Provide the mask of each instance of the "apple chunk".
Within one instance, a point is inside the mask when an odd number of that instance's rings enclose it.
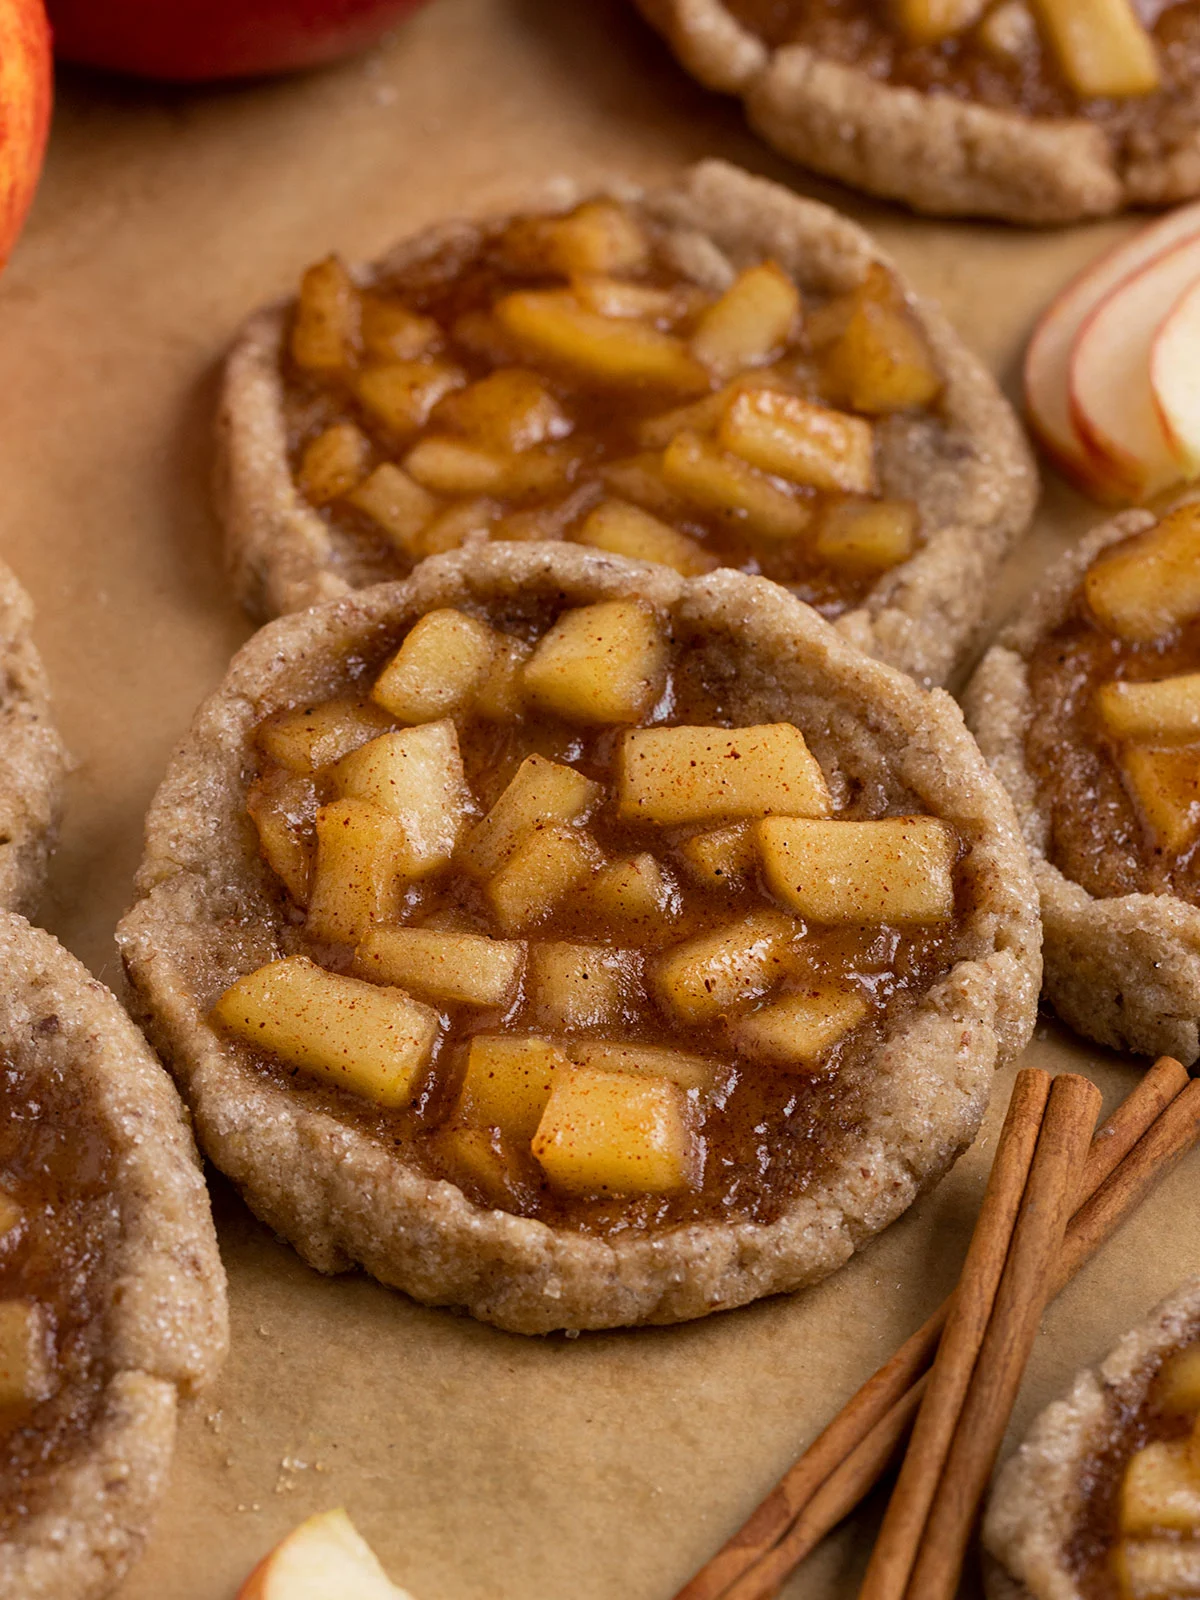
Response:
[[[402,824],[406,843],[397,860],[397,868],[412,878],[424,877],[449,862],[473,802],[465,780],[455,725],[447,719],[383,735],[345,756],[329,772],[340,796],[366,801],[393,816]]]
[[[1191,1539],[1181,1540],[1167,1537],[1144,1540],[1123,1539],[1114,1547],[1110,1560],[1118,1600],[1163,1600],[1167,1597],[1184,1597],[1200,1595],[1200,1542]]]
[[[1200,672],[1163,680],[1138,682],[1118,681],[1103,685],[1096,693],[1097,708],[1107,732],[1115,739],[1162,745],[1200,741]]]
[[[468,436],[485,448],[503,452],[519,452],[569,433],[572,425],[554,397],[536,374],[516,368],[502,368],[442,401],[435,420]]]
[[[685,430],[677,434],[663,453],[661,467],[664,482],[689,502],[733,529],[744,529],[748,534],[772,541],[792,541],[803,535],[811,522],[811,509],[804,501],[738,456],[728,453],[704,436]]]
[[[871,267],[865,280],[838,310],[838,331],[821,352],[821,373],[824,390],[835,403],[872,417],[932,405],[944,386],[922,329],[887,271],[876,263]]]
[[[534,1155],[556,1188],[583,1195],[672,1193],[693,1186],[700,1180],[701,1150],[690,1122],[684,1090],[668,1080],[586,1068],[571,1070],[558,1075],[531,1146]]]
[[[356,289],[343,263],[335,256],[331,256],[307,269],[302,278],[291,333],[291,355],[297,366],[313,372],[335,372],[350,363],[358,325],[358,299]]]
[[[330,1600],[334,1596],[357,1600],[412,1600],[409,1594],[390,1582],[372,1550],[358,1533],[343,1509],[312,1515],[292,1531],[259,1563],[240,1590],[235,1600]]]
[[[604,198],[584,202],[562,217],[520,217],[508,225],[500,243],[504,257],[524,270],[541,273],[552,272],[567,275],[635,271],[646,263],[649,247],[647,238],[631,213],[616,200]]]
[[[678,846],[679,854],[694,877],[701,883],[711,888],[739,888],[756,869],[758,860],[757,848],[750,823],[739,823],[728,827],[695,834]]]
[[[914,549],[919,520],[916,506],[908,501],[845,499],[827,506],[820,522],[814,547],[817,557],[834,567],[852,573],[867,573],[884,571],[908,559]]]
[[[1126,748],[1120,758],[1126,781],[1157,844],[1165,850],[1176,851],[1187,845],[1200,827],[1200,744],[1159,749],[1137,746]]]
[[[790,943],[803,931],[803,924],[778,912],[766,909],[694,937],[664,953],[654,965],[651,982],[654,994],[669,1015],[690,1026],[709,1023],[762,995],[787,972]]]
[[[486,887],[487,900],[504,934],[515,937],[548,918],[563,899],[597,871],[604,861],[596,844],[582,828],[540,825],[527,834]]]
[[[785,996],[735,1021],[729,1029],[734,1048],[749,1059],[790,1070],[809,1072],[819,1067],[822,1058],[835,1043],[869,1014],[869,1005],[861,992],[845,984],[825,983]]]
[[[592,511],[574,537],[576,542],[633,559],[656,562],[671,567],[687,577],[713,570],[719,563],[697,541],[637,506],[618,500],[606,500]]]
[[[487,624],[453,608],[442,608],[425,614],[414,624],[398,650],[379,675],[372,691],[372,699],[398,720],[411,724],[426,723],[464,711],[488,674],[495,654],[496,636]]]
[[[692,353],[719,377],[730,377],[748,368],[765,364],[789,341],[800,312],[800,295],[794,283],[775,262],[766,262],[744,269],[725,292],[700,315],[691,342]]]
[[[355,951],[355,973],[374,982],[403,988],[434,1004],[464,1004],[489,1007],[507,1006],[515,996],[525,961],[524,947],[516,942],[496,940],[482,936],[418,928],[371,928]]]
[[[1035,9],[1058,58],[1063,74],[1077,94],[1085,98],[1138,96],[1152,93],[1161,86],[1161,72],[1153,40],[1143,25],[1132,0],[1034,0]]]
[[[832,805],[823,774],[798,728],[781,723],[733,729],[687,726],[630,730],[623,738],[617,762],[617,801],[620,820],[665,825],[760,817],[772,813],[788,816],[828,816]]]
[[[1194,1343],[1172,1353],[1164,1362],[1154,1381],[1154,1398],[1157,1405],[1166,1412],[1196,1416],[1200,1415],[1200,1343]]]
[[[1121,1486],[1119,1510],[1120,1529],[1123,1534],[1136,1537],[1159,1533],[1200,1535],[1200,1479],[1192,1471],[1189,1458],[1189,1440],[1155,1441],[1135,1453],[1127,1465]]]
[[[665,1079],[685,1091],[693,1091],[702,1097],[712,1094],[723,1072],[723,1062],[669,1047],[590,1040],[572,1040],[565,1047],[571,1061],[578,1066],[609,1072],[625,1072],[645,1077]]]
[[[236,981],[213,1007],[213,1018],[239,1041],[272,1054],[328,1084],[342,1088],[385,1108],[403,1107],[413,1100],[429,1061],[439,1028],[437,1012],[399,991],[327,971],[305,957],[293,956],[270,964]]]
[[[620,1023],[628,999],[637,989],[636,958],[629,952],[600,946],[557,941],[537,941],[530,943],[527,988],[534,1024],[558,1031],[571,1031]]]
[[[957,856],[957,836],[943,821],[925,815],[864,821],[769,817],[757,825],[757,835],[768,887],[788,908],[816,922],[831,924],[900,924],[946,921],[954,915],[953,869]]]
[[[725,410],[717,432],[721,444],[757,468],[795,483],[827,491],[869,494],[875,489],[873,428],[866,421],[789,394],[765,388],[737,393]]]
[[[492,878],[532,829],[544,824],[570,824],[584,821],[604,797],[603,787],[571,768],[536,754],[527,757],[486,816],[470,831],[460,851],[460,864],[473,878]]]
[[[423,554],[422,535],[434,519],[438,509],[439,501],[394,462],[384,462],[345,495],[347,502],[372,520],[402,553],[414,559]]]
[[[1095,617],[1108,631],[1133,642],[1152,642],[1200,612],[1200,504],[1187,503],[1175,509],[1150,530],[1120,544],[1094,562],[1084,580],[1084,595]]]
[[[553,1043],[539,1036],[477,1035],[471,1040],[456,1116],[473,1127],[495,1127],[506,1137],[527,1145],[535,1134],[558,1074],[569,1069],[567,1059]]]
[[[640,321],[606,317],[585,309],[570,291],[537,290],[513,292],[497,301],[493,313],[501,330],[531,356],[567,369],[593,383],[618,388],[654,388],[695,394],[709,388],[709,375],[680,339]]]
[[[321,942],[356,944],[374,923],[397,916],[404,888],[413,880],[408,837],[400,820],[364,800],[343,799],[321,808],[315,818],[316,853],[307,905],[307,931],[311,937]]]
[[[973,26],[980,18],[986,8],[987,0],[896,0],[894,7],[897,19],[903,31],[912,42],[919,45],[937,44]]]
[[[653,854],[644,852],[636,856],[612,861],[597,874],[588,889],[588,904],[602,916],[612,921],[643,925],[647,933],[672,914],[673,887]]]
[[[338,698],[314,705],[276,712],[258,727],[254,738],[259,749],[273,761],[297,774],[310,775],[388,730],[393,722],[382,709],[370,703],[347,698]]]
[[[313,505],[325,505],[349,493],[365,475],[369,459],[370,447],[366,438],[352,423],[337,423],[309,442],[304,451],[297,476],[298,486]]]
[[[611,600],[565,611],[538,643],[524,669],[523,680],[527,694],[537,705],[569,720],[588,723],[635,722],[651,709],[663,691],[668,663],[668,642],[661,623],[650,605],[636,600]]]
[[[49,1331],[45,1313],[36,1301],[26,1299],[0,1299],[0,1409],[37,1403],[51,1395],[55,1387],[53,1369],[49,1360]]]
[[[270,770],[252,784],[247,794],[246,809],[257,830],[261,853],[297,905],[307,904],[311,875],[311,852],[305,836],[306,827],[313,822],[317,810],[315,787],[309,779],[275,769]]]

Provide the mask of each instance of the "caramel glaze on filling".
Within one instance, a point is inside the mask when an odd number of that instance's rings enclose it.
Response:
[[[1157,1401],[1154,1379],[1170,1352],[1159,1358],[1140,1402],[1121,1405],[1109,1398],[1110,1414],[1102,1435],[1084,1461],[1079,1482],[1079,1512],[1066,1547],[1066,1561],[1085,1600],[1121,1600],[1121,1589],[1113,1569],[1112,1555],[1120,1540],[1120,1494],[1125,1471],[1134,1454],[1150,1443],[1184,1438],[1192,1429],[1193,1419],[1186,1414],[1165,1410]]]
[[[557,537],[569,537],[604,494],[620,497],[626,490],[605,487],[598,470],[605,464],[637,456],[647,448],[636,438],[636,426],[699,397],[627,384],[608,391],[548,369],[501,340],[496,329],[480,335],[478,318],[502,294],[531,289],[563,289],[565,278],[524,268],[505,255],[503,222],[477,227],[432,255],[373,283],[372,292],[434,319],[444,332],[437,357],[461,368],[471,383],[502,367],[515,366],[538,374],[575,424],[566,443],[577,456],[569,484],[544,501],[503,502],[507,511],[534,512],[576,493],[579,506]],[[822,505],[840,497],[780,484],[815,513],[807,536],[771,540],[746,534],[735,506],[722,515],[687,504],[645,507],[699,544],[713,563],[775,579],[831,619],[862,602],[881,575],[879,568],[832,567],[814,551],[815,530]],[[360,404],[345,374],[306,372],[286,353],[283,359],[284,403],[291,468],[298,475],[306,447],[332,425],[351,420],[371,442],[373,464],[400,459],[414,440],[438,429],[439,413],[435,406],[428,426],[399,444]],[[341,498],[319,508],[335,536],[332,557],[347,582],[359,586],[403,575],[413,566],[371,518]],[[655,288],[686,289],[688,284],[663,255],[661,229],[641,218],[638,222],[651,247],[647,266],[618,273],[620,278]],[[820,402],[820,367],[802,332],[773,365],[799,393]],[[695,315],[686,313],[670,322],[670,330],[686,338]],[[494,537],[537,537],[532,533],[498,530]],[[877,431],[888,427],[888,418],[877,419]]]
[[[1114,680],[1146,682],[1200,669],[1200,617],[1148,645],[1120,640],[1096,625],[1080,593],[1063,622],[1040,642],[1028,665],[1033,715],[1026,739],[1026,758],[1038,784],[1041,805],[1050,819],[1049,859],[1069,878],[1100,899],[1134,892],[1167,893],[1200,905],[1200,840],[1191,838],[1180,850],[1171,851],[1156,842],[1133,802],[1116,759],[1117,747],[1105,732],[1096,708],[1096,690]]]
[[[621,1027],[599,1026],[569,1036],[669,1046],[729,1063],[723,1087],[699,1126],[705,1152],[702,1186],[683,1194],[588,1198],[555,1192],[529,1155],[517,1183],[503,1200],[482,1193],[438,1151],[437,1132],[447,1125],[461,1078],[463,1045],[474,1032],[545,1034],[520,1003],[506,1013],[454,1007],[424,1087],[408,1110],[384,1111],[350,1093],[318,1083],[260,1052],[255,1057],[257,1068],[316,1108],[394,1147],[398,1156],[429,1176],[451,1179],[476,1202],[601,1236],[671,1224],[734,1218],[769,1223],[834,1167],[859,1126],[871,1087],[872,1058],[881,1042],[953,963],[970,892],[963,883],[960,850],[954,921],[924,927],[810,928],[794,971],[801,987],[806,972],[828,977],[832,967],[849,974],[870,1001],[869,1016],[829,1050],[818,1073],[792,1073],[738,1059],[722,1042],[720,1023],[687,1028],[668,1020],[643,993],[632,997]],[[675,878],[677,915],[657,926],[634,925],[625,938],[569,902],[524,936],[658,950],[775,903],[758,881],[736,892],[700,889],[663,844],[663,830],[617,823],[607,803],[587,825],[608,858],[652,850]],[[538,713],[499,725],[471,715],[457,719],[466,776],[483,813],[493,804],[524,758],[536,752],[610,785],[619,728],[588,729]],[[677,636],[673,665],[661,700],[643,724],[737,726],[726,692],[707,653]],[[399,921],[418,926],[451,912],[454,931],[499,934],[476,883],[453,871],[410,891]],[[316,946],[304,935],[304,914],[277,884],[285,954],[305,953],[329,969],[346,971],[354,954],[349,947]],[[539,607],[514,604],[507,610],[462,607],[508,634],[533,641],[551,620]],[[853,783],[838,817],[873,818],[906,811],[888,804],[879,786]],[[382,660],[361,667],[356,686],[365,697]],[[668,832],[670,844],[720,825],[711,823]],[[312,806],[328,798],[319,781]]]
[[[721,0],[742,24],[773,46],[799,43],[830,59],[859,68],[876,78],[925,92],[945,94],[1040,117],[1083,116],[1101,124],[1115,139],[1128,141],[1131,153],[1168,141],[1173,118],[1181,118],[1180,134],[1194,127],[1197,111],[1196,84],[1200,77],[1200,5],[1191,0],[1137,7],[1157,43],[1164,79],[1162,91],[1129,99],[1081,99],[1066,81],[1053,55],[1034,33],[1028,48],[1003,57],[987,49],[970,30],[936,44],[920,45],[907,40],[880,0]]]
[[[111,1156],[76,1088],[61,1077],[40,1080],[35,1088],[11,1062],[0,1060],[0,1188],[22,1208],[22,1222],[0,1240],[0,1300],[33,1300],[44,1315],[53,1394],[41,1402],[0,1411],[0,1536],[39,1510],[40,1503],[96,1416],[106,1375],[103,1360],[105,1264],[116,1240],[120,1219],[110,1191]],[[57,1026],[57,1018],[47,1016],[38,1025],[44,1030]]]

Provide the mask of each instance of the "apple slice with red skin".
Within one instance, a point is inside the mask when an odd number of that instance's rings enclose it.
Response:
[[[1186,290],[1161,325],[1154,341],[1151,356],[1151,386],[1160,421],[1174,451],[1184,464],[1185,475],[1190,479],[1200,477],[1200,282]]]
[[[41,168],[50,117],[52,96],[52,65],[49,27],[41,0],[0,0],[0,266],[4,263],[18,235],[31,202]]]
[[[1040,319],[1027,348],[1024,365],[1025,402],[1031,429],[1057,469],[1086,492],[1106,500],[1126,498],[1125,486],[1106,464],[1087,449],[1071,418],[1068,384],[1071,353],[1080,329],[1101,302],[1135,272],[1178,243],[1200,233],[1200,201],[1173,211],[1120,241],[1070,282],[1055,298]]]
[[[357,1532],[345,1511],[339,1509],[310,1516],[287,1535],[255,1568],[238,1593],[237,1600],[411,1600],[407,1593],[391,1583],[370,1547]]]
[[[1179,481],[1185,470],[1162,424],[1151,385],[1151,349],[1165,314],[1200,277],[1200,236],[1190,237],[1153,259],[1104,299],[1083,324],[1072,351],[1069,372],[1070,415],[1086,445],[1108,464],[1115,477],[1127,487],[1130,499],[1144,500]]]

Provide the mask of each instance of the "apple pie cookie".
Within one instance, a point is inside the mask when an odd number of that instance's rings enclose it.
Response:
[[[711,88],[741,96],[752,124],[775,148],[816,171],[932,214],[993,216],[1024,223],[1065,223],[1133,206],[1170,204],[1200,191],[1200,5],[1191,0],[1140,7],[1130,0],[710,0],[636,0],[692,74]]]
[[[988,1600],[1180,1600],[1200,1594],[1200,1280],[1193,1279],[1125,1336],[1096,1368],[1079,1373],[1068,1394],[1045,1409],[998,1476],[983,1526]]]
[[[662,192],[592,198],[562,209],[433,227],[373,266],[351,273],[334,257],[307,270],[296,301],[260,312],[244,328],[229,359],[221,418],[220,494],[237,590],[252,611],[275,616],[408,571],[419,559],[479,540],[561,540],[670,566],[687,577],[728,565],[782,582],[870,652],[931,682],[946,678],[981,619],[990,577],[1031,514],[1037,479],[1017,421],[989,376],[932,309],[916,301],[866,234],[832,211],[714,161]]]
[[[0,1593],[18,1600],[96,1600],[113,1589],[141,1546],[163,1488],[173,1448],[179,1398],[202,1386],[218,1368],[227,1342],[225,1288],[202,1174],[178,1094],[115,999],[48,935],[0,911],[0,1266]]]
[[[31,638],[32,607],[27,595],[8,568],[0,562],[0,909],[31,911],[42,889],[48,855],[57,829],[61,787],[66,765],[64,752],[51,718],[49,694],[42,664]]]
[[[1112,1047],[1149,1055],[1170,1054],[1191,1065],[1200,1052],[1200,505],[1183,504],[1160,521],[1143,511],[1125,513],[1094,531],[1063,559],[982,661],[964,699],[968,720],[985,754],[1016,802],[1040,890],[1045,942],[1045,993],[1056,1010],[1075,1030]]]
[[[412,576],[273,623],[246,646],[179,752],[150,813],[139,900],[118,936],[141,1014],[192,1104],[202,1145],[264,1218],[326,1272],[357,1263],[426,1302],[456,1304],[497,1325],[528,1332],[686,1319],[819,1279],[932,1185],[976,1133],[993,1069],[1028,1039],[1039,977],[1037,911],[1011,811],[949,699],[866,657],[778,586],[729,571],[695,577],[561,544],[483,545],[426,561]]]

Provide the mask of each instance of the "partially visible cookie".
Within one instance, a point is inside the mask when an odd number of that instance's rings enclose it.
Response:
[[[187,1120],[171,1082],[113,996],[48,935],[16,916],[0,912],[0,1311],[0,1593],[15,1600],[98,1600],[114,1588],[142,1545],[164,1489],[173,1449],[179,1399],[206,1385],[218,1369],[227,1345],[225,1287],[205,1187]]]
[[[1128,512],[1095,529],[1055,565],[980,663],[963,700],[968,723],[1017,808],[1039,888],[1044,930],[1045,995],[1061,1017],[1079,1032],[1111,1047],[1147,1055],[1170,1054],[1190,1065],[1200,1054],[1200,597],[1194,574],[1200,567],[1200,506],[1185,504],[1159,523],[1149,512]]]
[[[1000,1471],[982,1525],[988,1600],[1088,1600],[1096,1594],[1163,1600],[1195,1595],[1200,1587],[1200,1475],[1189,1463],[1189,1440],[1200,1414],[1200,1279],[1187,1282],[1117,1343],[1100,1363],[1079,1373],[1065,1396],[1049,1405],[1035,1420],[1022,1443]]]
[[[1171,204],[1200,192],[1200,7],[1191,0],[1159,7],[1148,31],[1125,4],[1096,9],[1071,23],[1070,7],[1031,6],[1024,0],[972,0],[940,6],[912,0],[892,6],[859,0],[636,0],[643,14],[664,35],[685,67],[705,85],[743,98],[751,123],[775,148],[816,171],[931,214],[993,216],[1027,224],[1066,223],[1135,206]],[[1052,9],[1065,17],[1061,25],[1044,25]]]
[[[30,912],[40,894],[58,823],[66,756],[52,721],[45,672],[31,637],[32,606],[28,596],[9,569],[0,562],[0,908]]]
[[[263,310],[245,325],[229,358],[220,421],[220,498],[237,594],[258,615],[291,611],[406,572],[422,557],[483,540],[563,540],[669,565],[687,577],[724,565],[771,577],[817,608],[868,652],[929,682],[943,682],[969,646],[999,562],[1030,519],[1037,475],[1018,423],[994,382],[933,307],[915,298],[870,236],[833,211],[719,162],[704,162],[663,190],[560,200],[531,214],[443,224],[401,244],[378,264],[349,273],[333,258],[307,272],[299,300]]]

